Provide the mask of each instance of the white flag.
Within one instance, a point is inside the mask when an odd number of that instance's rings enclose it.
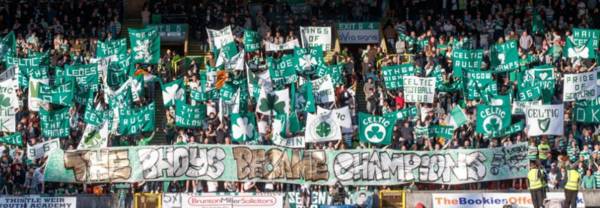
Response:
[[[597,79],[597,70],[591,72],[574,74],[565,74],[564,76],[563,101],[572,101],[588,99],[593,99],[598,97],[597,84],[596,85]]]
[[[333,85],[333,83],[329,75],[327,75],[318,79],[312,80],[313,91],[315,99],[316,104],[336,102],[335,101],[335,91]]]
[[[303,48],[314,47],[320,45],[322,46],[324,51],[329,51],[332,47],[332,32],[331,27],[300,27],[300,32]]]
[[[0,131],[7,132],[15,132],[15,128],[16,124],[15,118],[16,112],[19,106],[18,98],[16,94],[16,90],[18,87],[18,83],[16,79],[7,79],[7,80],[0,82]]]
[[[86,125],[86,126],[81,139],[77,148],[78,149],[102,148],[103,148],[107,147],[109,131],[109,129],[108,125],[110,121],[105,121],[101,126],[100,128],[97,127],[93,125]]]
[[[343,128],[347,128],[351,129],[352,128],[352,124],[350,110],[348,106],[343,107],[332,110],[326,109],[319,106],[317,106],[317,114],[320,115],[324,115],[328,114],[333,113],[334,118],[339,125]]]
[[[564,123],[564,108],[562,103],[557,105],[530,105],[525,108],[525,114],[527,126],[527,133],[529,137],[543,135],[563,135]]]
[[[341,134],[340,125],[334,115],[335,114],[331,112],[327,114],[316,114],[308,113],[306,122],[305,135],[306,142],[320,142],[333,141],[341,139]]]
[[[290,98],[288,89],[281,90],[270,93],[263,89],[261,89],[259,96],[258,102],[256,107],[256,111],[263,114],[270,115],[280,114],[284,113],[289,116],[290,110]]]
[[[49,140],[42,143],[38,143],[32,146],[27,145],[27,158],[33,160],[41,158],[45,156],[50,152],[56,149],[60,149],[60,143],[59,139],[52,139],[54,140]]]
[[[233,32],[232,34],[231,26],[228,26],[224,28],[219,30],[212,29],[206,28],[208,36],[209,44],[211,50],[215,51],[219,49],[224,46],[224,45],[234,41]]]

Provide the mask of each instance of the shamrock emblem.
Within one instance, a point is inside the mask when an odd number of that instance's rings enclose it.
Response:
[[[320,137],[326,137],[331,134],[332,128],[331,130],[331,125],[325,121],[324,121],[320,123],[319,123],[316,128],[316,134]]]
[[[484,131],[488,133],[490,133],[498,131],[502,128],[502,122],[499,117],[495,116],[493,116],[485,120],[484,121]]]
[[[370,125],[366,127],[365,133],[367,140],[371,142],[372,143],[379,143],[383,141],[386,135],[385,128],[385,127],[380,124],[374,123],[376,124],[370,124]]]
[[[8,97],[6,97],[2,94],[0,94],[0,108],[10,108],[11,104],[10,102],[10,98]]]
[[[143,60],[147,62],[151,60],[152,58],[151,54],[150,53],[150,40],[146,39],[142,40],[136,40],[136,43],[134,49],[133,49],[135,53],[135,59],[138,60]]]
[[[232,127],[233,138],[237,140],[244,139],[253,138],[254,136],[254,124],[250,123],[247,117],[239,117],[235,120],[235,124]]]
[[[168,86],[164,88],[163,95],[164,103],[171,103],[172,101],[173,100],[182,96],[183,91],[181,91],[179,85],[175,84]]]
[[[277,113],[284,113],[285,107],[286,106],[284,101],[280,101],[278,96],[273,94],[267,94],[266,97],[261,98],[259,102],[259,110],[263,112],[275,111]]]

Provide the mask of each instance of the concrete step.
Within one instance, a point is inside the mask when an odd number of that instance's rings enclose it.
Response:
[[[164,105],[163,104],[162,91],[160,85],[155,85],[154,98],[155,105],[156,109],[155,118],[155,128],[157,129],[161,129],[158,131],[154,131],[156,132],[154,138],[150,143],[152,145],[165,145],[167,144],[166,135],[164,131],[163,131],[166,127],[167,120],[166,115],[166,109]]]
[[[367,112],[366,105],[366,99],[363,89],[364,84],[362,82],[358,82],[355,94],[356,108],[358,112]]]

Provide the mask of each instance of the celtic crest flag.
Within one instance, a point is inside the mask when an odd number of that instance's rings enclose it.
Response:
[[[594,40],[590,38],[587,41],[580,45],[575,44],[572,38],[567,38],[563,53],[566,57],[570,58],[579,59],[592,59],[596,58],[596,51],[594,47]]]
[[[119,134],[123,135],[127,135],[136,134],[143,132],[149,132],[155,129],[155,103],[151,103],[145,106],[139,108],[119,109],[119,115],[118,130]]]
[[[478,104],[476,114],[477,115],[476,120],[476,132],[483,134],[491,134],[494,132],[499,131],[511,125],[511,106],[509,105],[498,106],[494,106],[483,104]]]
[[[171,106],[175,105],[175,101],[181,99],[184,93],[183,83],[183,79],[179,79],[174,81],[166,83],[161,85],[162,89],[162,93],[164,106]]]
[[[8,135],[6,135],[2,137],[0,137],[0,144],[4,144],[20,146],[22,147],[23,146],[23,142],[21,133],[19,132]]]
[[[160,57],[160,37],[156,27],[147,27],[142,29],[134,29],[130,28],[128,29],[134,63],[158,64]]]
[[[14,79],[10,79],[0,82],[0,131],[7,132],[15,132],[16,125],[15,116],[19,105],[19,101],[16,93],[18,82]]]
[[[306,142],[319,142],[332,141],[341,139],[341,131],[339,121],[335,118],[334,113],[331,112],[327,113],[320,113],[316,114],[308,113],[306,122],[305,135]]]
[[[104,58],[115,55],[126,54],[127,52],[127,40],[123,38],[121,39],[106,41],[97,41],[96,56],[98,58]]]
[[[69,114],[69,107],[65,107],[61,109],[54,111],[47,111],[43,108],[40,108],[39,115],[40,113],[42,136],[49,138],[56,138],[67,137],[69,134],[69,122],[71,118]]]
[[[257,32],[256,31],[248,30],[244,30],[244,35],[243,39],[244,47],[245,51],[249,52],[253,52],[259,49],[260,49],[260,39]]]
[[[316,47],[304,48],[294,47],[294,55],[297,60],[299,66],[297,69],[299,74],[300,73],[311,73],[314,68],[321,64],[325,63],[323,56],[323,50],[322,46],[314,46]]]
[[[392,118],[372,115],[360,112],[359,113],[358,118],[359,126],[359,130],[358,134],[361,142],[368,143],[386,145],[391,144],[392,140],[393,128],[396,120]]]
[[[5,36],[1,38],[0,39],[0,61],[3,61],[4,57],[12,56],[16,51],[16,41],[15,37],[14,32],[11,31]]]
[[[206,115],[206,105],[202,104],[198,105],[189,105],[183,100],[176,100],[176,109],[175,111],[176,121],[175,123],[177,127],[186,127],[190,128],[201,127]]]
[[[39,88],[39,93],[38,97],[47,102],[54,104],[62,105],[67,106],[71,106],[72,104],[74,93],[74,81],[68,81],[54,86],[53,86],[42,83],[40,83]]]
[[[526,107],[524,113],[526,118],[527,130],[527,135],[530,137],[534,136],[547,135],[563,135],[564,125],[564,108],[563,104],[559,104],[555,105],[531,105]]]
[[[490,60],[491,58],[491,65],[495,72],[504,72],[514,70],[520,67],[519,63],[518,46],[517,42],[515,40],[511,40],[504,43],[494,45],[491,51]]]
[[[255,140],[258,136],[256,121],[254,114],[250,112],[244,113],[237,113],[231,114],[231,128],[232,141],[240,142],[249,141]]]
[[[109,120],[102,122],[102,125],[98,126],[90,125],[86,125],[81,139],[78,145],[77,149],[103,148],[106,148],[108,143],[109,129]]]

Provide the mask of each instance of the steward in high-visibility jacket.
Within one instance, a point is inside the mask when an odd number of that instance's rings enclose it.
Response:
[[[565,203],[563,207],[570,207],[575,208],[577,205],[577,199],[578,191],[580,184],[581,177],[580,173],[576,170],[577,166],[573,164],[567,173],[567,183],[566,183],[564,188],[565,196]]]
[[[538,166],[537,162],[531,160],[530,165],[530,169],[527,176],[528,180],[528,185],[531,195],[531,197],[534,208],[538,208],[543,206],[543,202],[545,199],[545,195],[544,180],[544,176],[542,172],[538,167]]]

